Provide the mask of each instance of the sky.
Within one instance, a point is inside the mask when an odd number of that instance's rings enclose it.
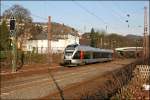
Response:
[[[149,1],[30,1],[26,0],[28,1],[1,1],[1,16],[5,10],[8,9],[15,4],[18,4],[29,10],[33,19],[34,22],[47,22],[48,20],[48,16],[51,16],[51,21],[67,25],[74,28],[80,32],[81,33],[88,32],[90,31],[92,27],[97,30],[104,30],[108,33],[117,33],[121,35],[133,34],[134,35],[143,35],[144,19],[144,6],[145,6],[149,9]],[[147,11],[148,13],[148,20],[149,18],[149,11]],[[128,20],[128,22],[125,21]],[[131,16],[126,16],[129,15]]]

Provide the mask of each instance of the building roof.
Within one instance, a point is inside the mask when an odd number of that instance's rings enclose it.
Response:
[[[30,40],[46,40],[47,38],[47,33],[43,32],[42,33],[34,36],[35,37],[30,38]]]
[[[71,27],[66,25],[54,22],[52,22],[51,25],[51,33],[55,35],[60,34],[58,35],[62,34],[62,35],[66,34],[70,34],[75,36],[79,36],[78,31]],[[44,27],[47,32],[47,23],[37,22],[33,23],[39,25],[43,26],[43,29]]]
[[[79,38],[79,35],[77,31],[73,28],[70,27],[63,24],[59,24],[59,23],[52,22],[51,27],[52,40],[55,40],[62,39],[66,38],[65,35],[69,35],[69,34],[74,36],[78,36]],[[47,27],[47,23],[37,22],[36,22],[33,24],[39,25],[43,27],[43,32],[39,34],[38,34],[30,39],[34,40],[44,40],[48,38],[47,36],[48,32]]]

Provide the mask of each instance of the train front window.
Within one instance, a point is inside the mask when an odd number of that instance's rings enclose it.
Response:
[[[79,45],[77,44],[73,45],[68,45],[66,48],[66,50],[73,50]]]
[[[65,51],[65,55],[70,56],[72,56],[73,52],[71,52],[67,51],[66,53]]]
[[[108,58],[112,58],[112,54],[110,53],[108,57]]]
[[[80,59],[80,51],[77,51],[74,56],[73,59]]]

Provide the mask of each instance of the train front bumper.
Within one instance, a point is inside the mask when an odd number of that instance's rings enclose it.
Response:
[[[71,60],[64,60],[64,64],[71,64]]]
[[[66,64],[70,65],[68,64],[73,65],[77,65],[82,63],[82,61],[80,60],[75,60],[69,59],[71,60],[67,59],[68,60],[64,59],[64,64]]]

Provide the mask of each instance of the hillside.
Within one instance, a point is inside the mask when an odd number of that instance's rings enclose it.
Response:
[[[143,36],[131,35],[133,34],[129,34],[125,36],[130,39],[141,39],[142,37]]]
[[[116,33],[105,34],[97,33],[100,35],[96,35],[95,38],[97,47],[107,48],[114,47],[123,47],[130,46],[128,47],[132,46],[130,47],[135,46],[140,46],[138,47],[142,46],[143,41],[142,36],[138,36],[129,34],[125,36],[116,34]],[[82,34],[82,39],[80,39],[80,44],[86,45],[90,45],[90,33],[84,33],[86,34]],[[102,44],[101,42],[102,39]]]

